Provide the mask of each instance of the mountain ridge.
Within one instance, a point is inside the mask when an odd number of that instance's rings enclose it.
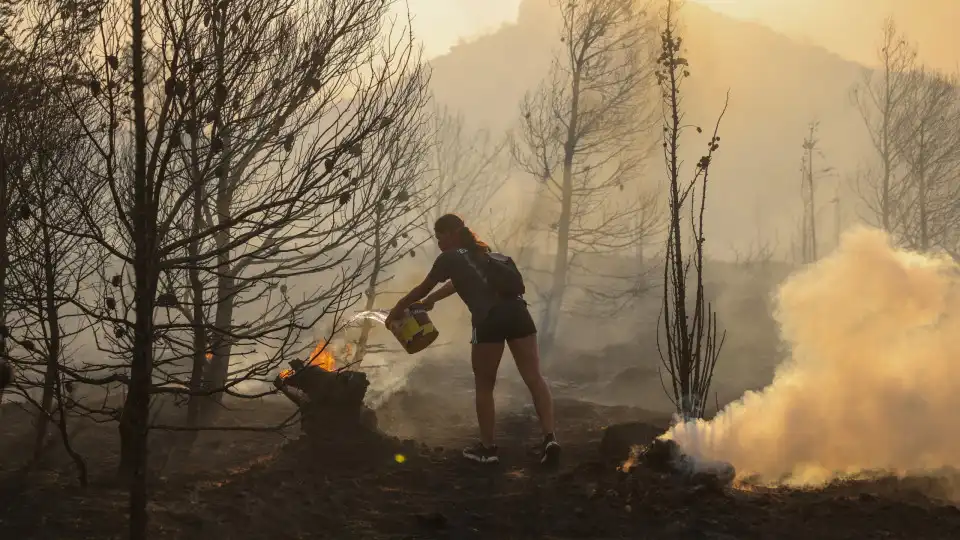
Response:
[[[857,110],[850,99],[850,91],[869,69],[823,47],[801,44],[757,22],[732,18],[696,4],[687,4],[680,13],[693,74],[685,91],[686,116],[693,122],[711,126],[720,111],[726,91],[731,90],[730,108],[720,130],[723,143],[716,161],[708,222],[715,239],[714,249],[743,244],[761,234],[768,240],[787,238],[800,216],[799,171],[803,142],[810,121],[819,120],[824,163],[842,172],[840,177],[824,180],[823,203],[839,195],[850,219],[855,198],[848,186],[837,183],[843,174],[853,172],[868,150],[868,140]],[[434,59],[432,89],[439,102],[462,112],[468,121],[497,131],[509,129],[519,116],[518,105],[526,91],[534,89],[548,70],[556,37],[556,17],[546,0],[524,0],[516,23],[503,25],[498,31],[455,46],[448,53]],[[656,160],[648,168],[652,175],[661,174]],[[700,143],[691,137],[687,145]]]

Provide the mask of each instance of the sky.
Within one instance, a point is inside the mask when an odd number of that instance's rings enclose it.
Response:
[[[960,33],[952,28],[954,22],[960,19],[960,0],[688,0],[738,18],[757,21],[791,37],[824,47],[848,59],[869,65],[873,63],[881,25],[887,16],[893,15],[910,39],[918,44],[922,58],[936,68],[954,73],[960,66]],[[415,30],[422,40],[428,57],[441,55],[458,42],[494,31],[502,25],[515,21],[521,0],[404,0],[400,0],[395,8],[400,12],[409,5]]]
[[[408,5],[413,18],[413,27],[423,42],[426,57],[433,57],[444,54],[461,40],[466,40],[495,31],[504,24],[516,21],[520,0],[399,0],[394,9],[403,12]]]
[[[956,0],[689,0],[708,6],[717,11],[740,18],[754,20],[792,37],[822,46],[848,59],[869,65],[874,62],[881,25],[891,15],[910,41],[917,45],[922,59],[936,69],[956,73],[960,67],[960,33],[955,31],[956,21],[960,20],[960,1]]]

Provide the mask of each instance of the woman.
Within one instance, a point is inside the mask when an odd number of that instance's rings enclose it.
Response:
[[[471,357],[476,389],[476,410],[480,432],[480,441],[464,450],[464,457],[482,463],[495,463],[499,461],[494,440],[495,410],[493,391],[505,344],[510,348],[520,375],[530,391],[544,434],[541,463],[554,464],[559,460],[560,448],[554,433],[553,403],[549,387],[541,375],[536,327],[522,297],[503,298],[488,284],[483,272],[483,259],[492,250],[480,241],[458,216],[448,213],[435,222],[435,235],[441,252],[424,281],[400,300],[388,315],[387,324],[403,317],[404,310],[418,301],[428,310],[438,301],[456,292],[471,312],[473,329]],[[443,287],[431,293],[438,283],[444,283]]]

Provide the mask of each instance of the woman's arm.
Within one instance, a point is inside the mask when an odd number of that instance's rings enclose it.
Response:
[[[422,303],[426,306],[428,310],[432,308],[435,303],[452,295],[456,292],[452,281],[449,281],[435,291],[429,294],[423,299]]]
[[[390,323],[402,317],[404,311],[413,304],[422,299],[430,293],[438,282],[428,275],[421,284],[417,286],[406,295],[398,301],[394,308],[390,311],[384,323],[389,326]]]

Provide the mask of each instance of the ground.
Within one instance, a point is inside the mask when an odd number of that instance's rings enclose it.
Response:
[[[520,383],[508,379],[498,390],[501,465],[482,466],[463,461],[459,449],[470,442],[475,432],[469,376],[464,366],[426,367],[414,371],[405,389],[393,395],[377,411],[383,434],[361,433],[306,439],[294,428],[282,433],[229,431],[202,433],[188,456],[168,457],[170,433],[155,433],[150,511],[151,538],[330,539],[569,539],[573,538],[690,539],[777,539],[960,538],[960,509],[932,496],[944,487],[935,481],[882,479],[870,482],[836,484],[820,491],[717,486],[691,482],[643,465],[621,473],[621,458],[599,452],[605,427],[631,421],[650,439],[662,431],[668,418],[638,408],[603,406],[571,398],[568,391],[558,391],[557,413],[564,450],[563,464],[558,470],[542,470],[534,452],[540,433]],[[26,418],[8,405],[0,419],[0,539],[108,539],[125,537],[127,495],[112,479],[117,456],[115,428],[109,425],[88,425],[76,435],[76,446],[90,464],[91,485],[81,490],[69,461],[55,452],[44,466],[26,476],[19,474]],[[222,420],[229,425],[271,424],[291,414],[292,406],[280,397],[232,404]]]

